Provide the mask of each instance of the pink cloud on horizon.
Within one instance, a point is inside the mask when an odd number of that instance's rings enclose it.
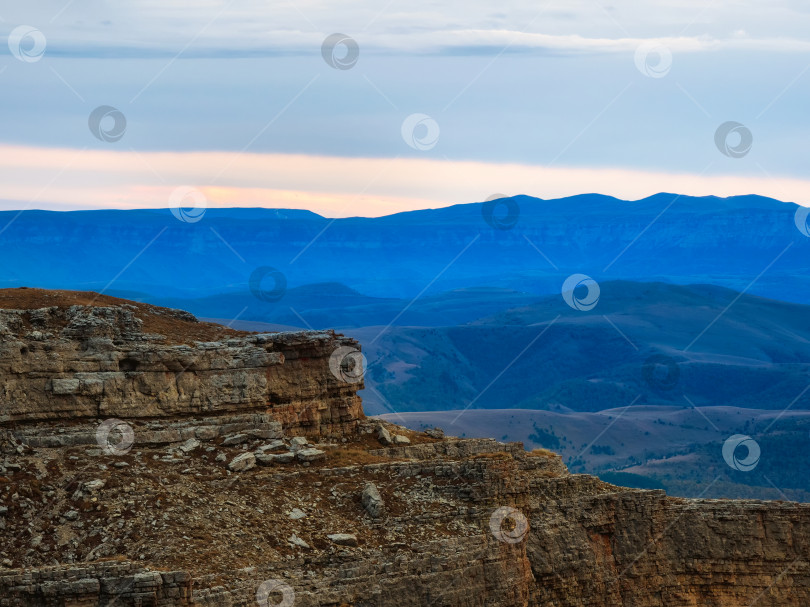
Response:
[[[330,217],[361,216],[374,217],[398,212],[480,201],[498,192],[507,195],[526,194],[548,199],[593,192],[634,200],[664,191],[698,196],[758,194],[809,205],[810,180],[787,177],[706,175],[614,168],[559,167],[418,158],[360,158],[305,155],[222,152],[139,152],[132,150],[83,150],[7,145],[0,145],[0,174],[5,208],[47,208],[64,210],[99,208],[163,208],[171,206],[170,198],[176,187],[189,186],[202,191],[211,207],[259,207],[305,209]]]

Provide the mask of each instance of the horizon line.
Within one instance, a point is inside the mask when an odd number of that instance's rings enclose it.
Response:
[[[112,209],[217,208],[256,208],[309,211],[326,218],[359,217],[384,217],[407,211],[437,209],[487,200],[497,196],[512,197],[511,192],[533,192],[540,200],[557,200],[582,195],[582,183],[593,193],[626,201],[639,201],[659,194],[677,192],[679,196],[728,198],[738,196],[758,196],[810,207],[810,179],[790,176],[706,174],[711,165],[695,172],[676,172],[628,167],[566,166],[437,158],[431,155],[385,158],[274,153],[198,151],[176,152],[46,147],[0,144],[0,179],[5,184],[1,209],[19,212],[35,208],[45,211],[67,211]]]
[[[641,203],[657,197],[670,196],[680,199],[713,199],[727,201],[740,198],[756,198],[783,204],[798,206],[810,206],[791,201],[754,193],[723,196],[713,194],[693,195],[665,191],[661,191],[641,198],[622,198],[598,192],[586,192],[551,198],[544,198],[530,194],[521,193],[489,200],[501,200],[519,198],[528,198],[534,201],[547,202],[565,201],[573,198],[592,197],[611,199],[619,203]],[[264,211],[308,213],[327,220],[354,219],[379,219],[405,214],[430,211],[438,211],[451,208],[485,204],[486,200],[474,200],[467,202],[449,203],[445,205],[404,210],[384,215],[352,215],[339,217],[324,215],[313,210],[292,207],[258,206],[245,206],[241,205],[205,207],[203,212],[213,211],[252,210]],[[204,208],[191,206],[185,207],[158,206],[145,208],[125,207],[58,208],[16,208],[0,209],[0,213],[15,213],[19,214],[31,212],[56,213],[123,212],[170,212],[179,208]]]

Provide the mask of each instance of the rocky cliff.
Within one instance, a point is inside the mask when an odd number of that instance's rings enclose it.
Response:
[[[350,355],[329,363],[334,351],[360,352],[355,341],[329,332],[249,334],[198,321],[187,313],[87,293],[15,289],[0,292],[0,333],[0,422],[47,420],[69,421],[92,418],[162,418],[267,411],[287,428],[319,434],[354,432],[354,423],[363,416],[360,400],[356,393],[363,383],[341,381],[340,364],[354,361]]]
[[[83,294],[0,292],[2,328],[0,431],[0,605],[41,606],[464,606],[802,606],[810,604],[810,504],[676,499],[659,492],[617,488],[590,476],[569,474],[559,457],[549,452],[525,452],[520,444],[446,437],[438,430],[421,433],[363,418],[356,390],[362,386],[356,344],[332,333],[244,334],[200,322],[182,313]]]

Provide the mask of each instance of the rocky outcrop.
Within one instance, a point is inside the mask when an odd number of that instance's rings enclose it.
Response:
[[[532,605],[576,605],[572,597],[589,600],[608,607],[632,605],[648,607],[750,605],[780,607],[797,607],[810,603],[810,505],[749,501],[672,499],[660,491],[620,491],[591,496],[576,487],[575,477],[550,483],[547,490],[549,495],[569,494],[569,499],[538,500],[529,510],[531,530],[526,545],[534,579]]]
[[[64,568],[56,567],[43,568],[32,571],[7,573],[0,570],[0,604],[21,607],[51,607],[95,605],[170,605],[179,607],[192,605],[192,578],[187,572],[153,572],[132,563],[101,563],[85,566]]]
[[[276,603],[306,607],[348,605],[386,607],[493,605],[506,607],[595,605],[649,607],[755,605],[800,607],[810,602],[810,505],[743,501],[673,499],[660,492],[617,488],[586,475],[571,475],[553,453],[527,453],[514,444],[495,451],[491,440],[469,440],[471,455],[458,455],[458,443],[447,457],[389,459],[360,449],[377,430],[364,422],[359,437],[339,446],[322,444],[326,459],[306,464],[292,457],[288,463],[232,469],[231,461],[262,451],[257,438],[241,446],[201,446],[186,455],[177,447],[172,458],[157,457],[163,449],[148,448],[119,457],[89,454],[78,448],[40,448],[35,455],[10,457],[19,467],[6,468],[10,486],[0,494],[9,507],[1,523],[10,540],[6,548],[10,566],[28,565],[0,577],[0,595],[12,597],[22,605],[41,605],[54,577],[38,578],[41,566],[55,555],[76,562],[114,556],[159,569],[163,586],[148,587],[139,601],[123,596],[120,605],[187,605],[186,595],[169,593],[164,570],[185,571],[192,580],[192,605],[253,607],[262,589],[273,588]],[[89,587],[86,605],[100,605],[92,575],[75,572],[77,564],[60,569],[72,583],[58,587],[66,599]],[[104,573],[98,587],[117,587],[133,579],[128,569],[117,584],[113,571]],[[367,508],[370,483],[386,508],[370,513]],[[284,596],[294,597],[294,603],[280,603]],[[345,461],[353,451],[359,463]],[[411,432],[414,441],[426,439]]]
[[[193,339],[201,324],[190,314],[121,301],[118,305],[76,305],[0,311],[0,422],[112,418],[129,419],[178,417],[266,411],[286,428],[316,434],[340,434],[351,432],[355,423],[364,416],[357,390],[362,388],[362,381],[346,381],[341,378],[340,363],[332,355],[337,351],[360,351],[357,342],[331,332],[248,334],[222,329],[221,340],[201,341]]]
[[[283,437],[282,424],[266,413],[248,413],[227,415],[188,418],[181,420],[149,420],[129,419],[125,421],[118,419],[106,420],[100,423],[96,421],[75,421],[66,426],[57,426],[52,423],[44,422],[14,426],[13,430],[0,430],[0,437],[5,435],[8,439],[33,447],[97,446],[101,448],[116,446],[111,434],[115,433],[117,427],[125,428],[132,433],[131,442],[139,446],[172,444],[190,441],[213,441],[221,438],[223,442],[237,444],[242,436],[246,441],[251,438],[277,439]],[[5,446],[0,441],[0,451]]]
[[[0,433],[0,606],[244,607],[280,605],[287,607],[547,606],[726,607],[741,605],[801,607],[810,603],[810,504],[669,498],[663,492],[618,488],[588,475],[571,475],[557,455],[487,439],[460,439],[363,420],[356,389],[363,384],[343,381],[329,351],[356,344],[332,333],[244,335],[225,332],[215,341],[194,341],[219,329],[200,327],[182,313],[105,303],[104,307],[50,307],[0,312],[3,328],[0,380],[4,421]],[[188,384],[178,375],[189,351],[199,356]]]

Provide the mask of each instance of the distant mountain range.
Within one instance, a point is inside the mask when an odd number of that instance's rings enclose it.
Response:
[[[182,223],[167,210],[51,212],[47,211],[0,212],[0,250],[7,262],[0,272],[0,287],[31,286],[102,290],[129,297],[198,299],[223,294],[246,298],[251,274],[259,267],[278,268],[290,289],[316,283],[339,283],[370,298],[407,298],[475,287],[495,287],[539,295],[557,293],[566,276],[582,272],[600,282],[614,279],[669,282],[679,284],[710,283],[741,291],[768,268],[750,287],[750,292],[781,300],[810,303],[810,240],[794,226],[795,205],[757,196],[722,198],[661,194],[633,202],[592,194],[553,200],[516,196],[497,206],[489,223],[483,215],[493,205],[467,204],[375,218],[328,219],[306,211],[266,209],[209,209],[198,223]],[[247,319],[266,320],[261,314],[249,309]],[[211,317],[213,311],[202,307],[194,311]]]

